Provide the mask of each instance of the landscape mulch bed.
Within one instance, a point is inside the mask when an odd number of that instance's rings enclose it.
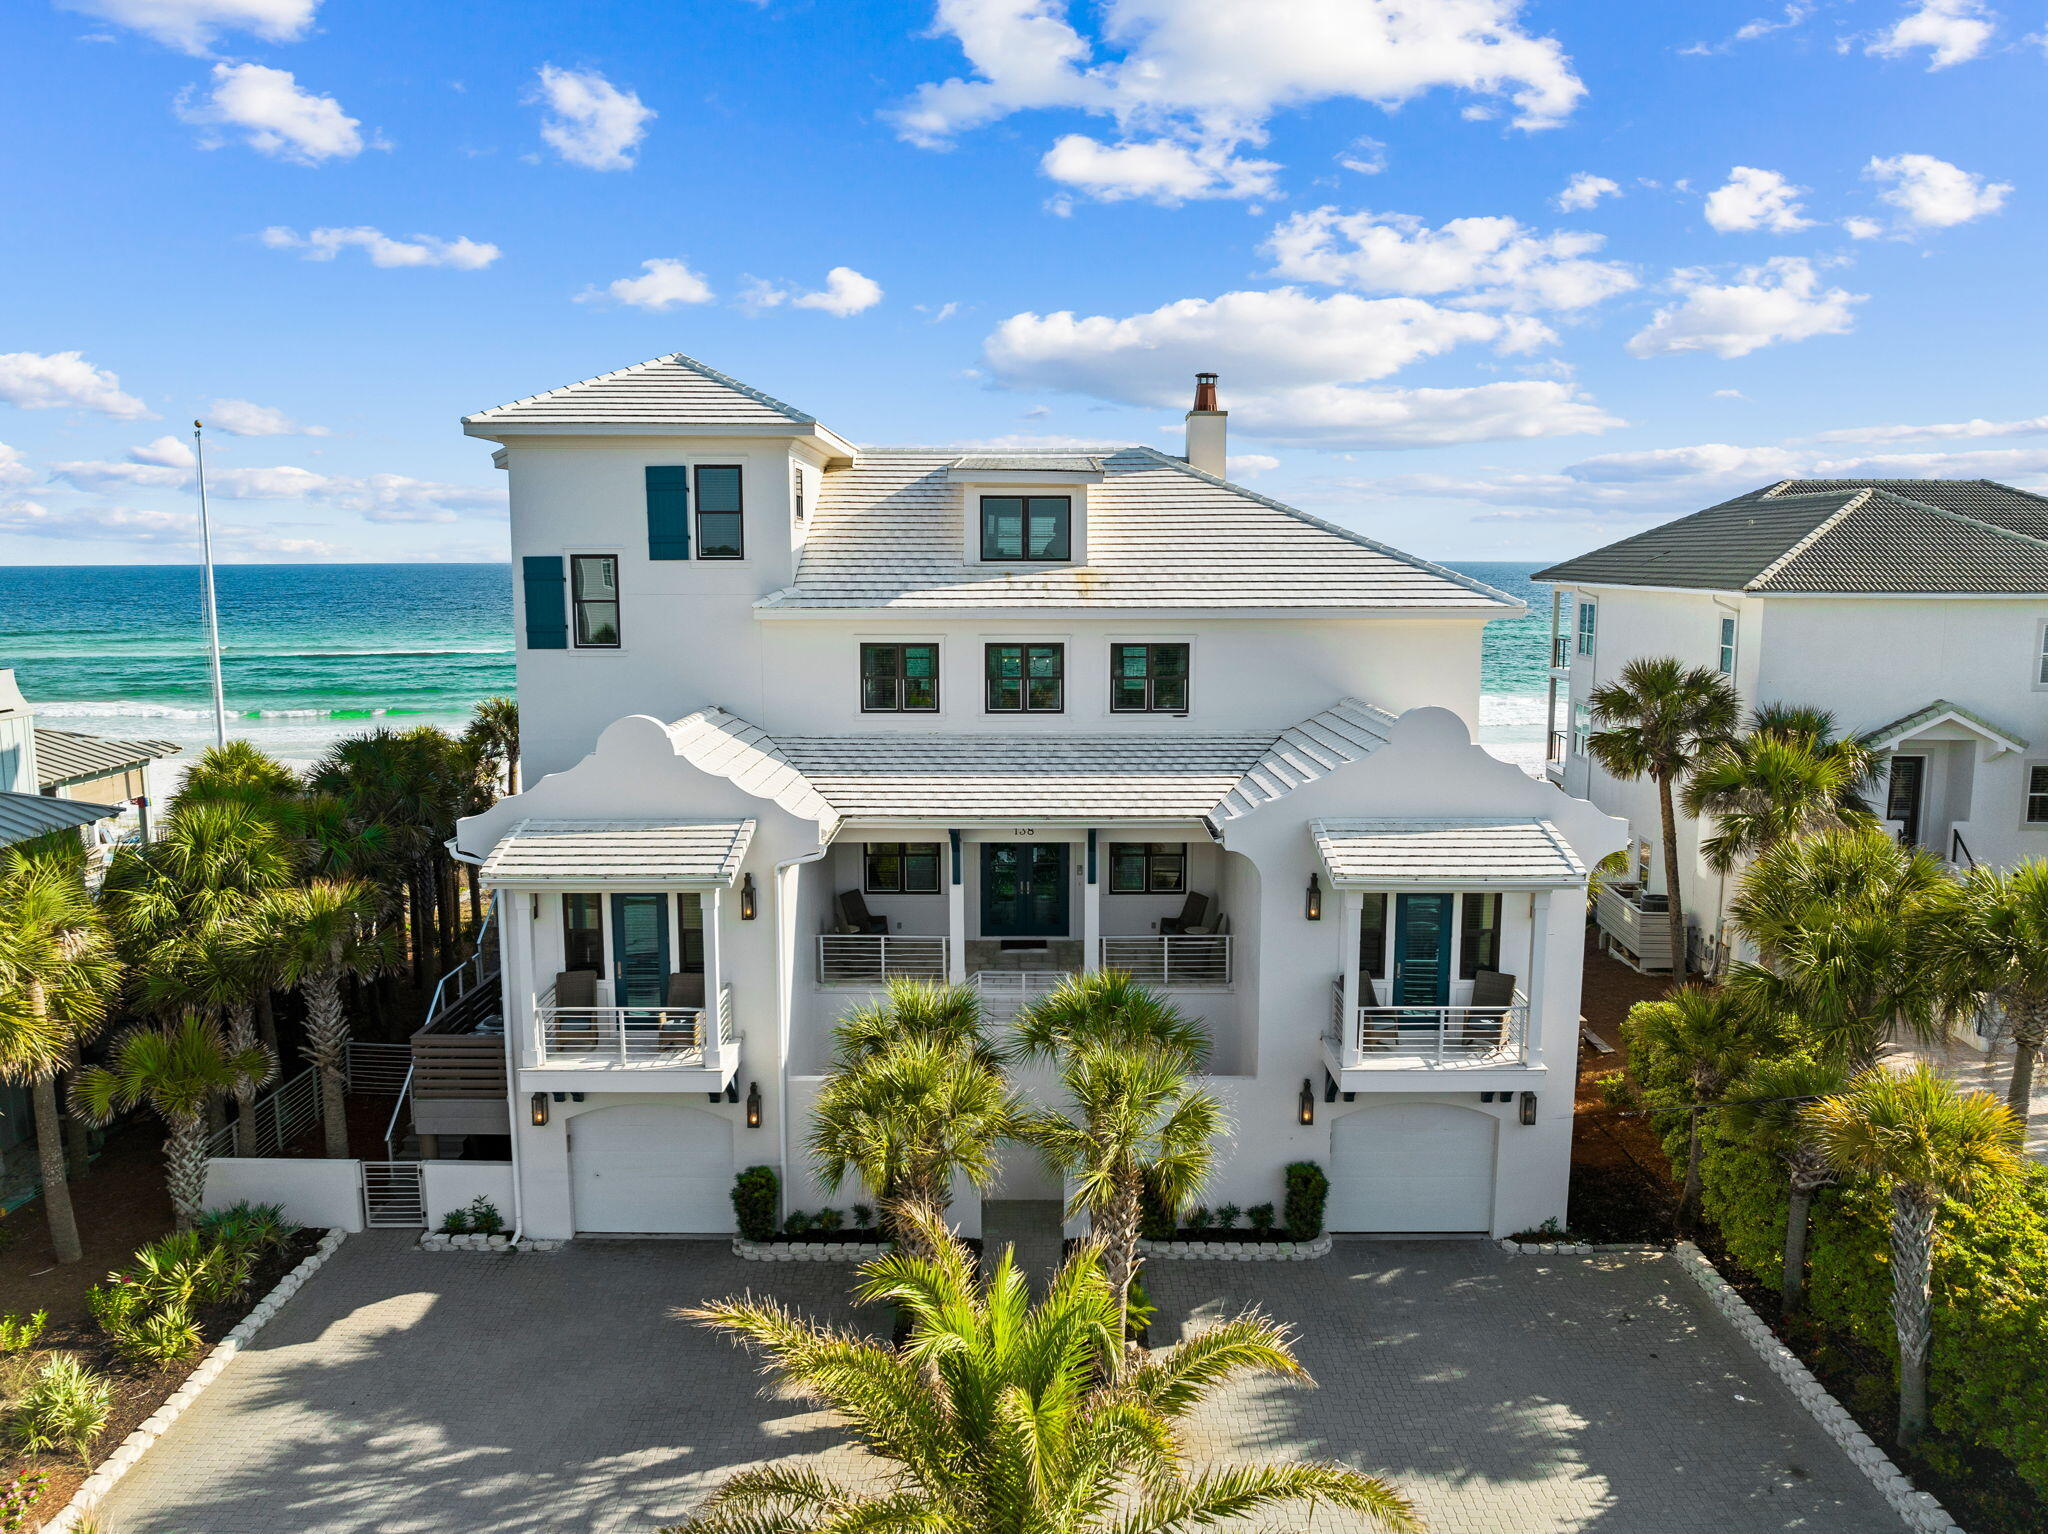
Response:
[[[0,1313],[27,1314],[39,1309],[47,1311],[53,1328],[87,1320],[86,1292],[110,1271],[127,1263],[137,1249],[171,1230],[174,1216],[166,1190],[161,1128],[153,1118],[138,1116],[111,1132],[86,1174],[69,1182],[84,1257],[80,1262],[61,1267],[55,1263],[43,1201],[38,1197],[8,1214],[0,1225]]]
[[[315,1249],[324,1231],[301,1231],[258,1263],[247,1292],[231,1301],[194,1308],[204,1342],[202,1348],[186,1361],[161,1369],[131,1367],[115,1353],[108,1338],[86,1315],[59,1323],[54,1314],[35,1352],[72,1351],[114,1383],[114,1403],[105,1429],[93,1445],[94,1467],[113,1451],[181,1386],[206,1355],[293,1268]],[[44,1520],[63,1508],[90,1471],[68,1456],[11,1454],[0,1457],[0,1483],[32,1471],[46,1471],[50,1478],[30,1516]],[[136,1247],[165,1234],[170,1224],[167,1211],[164,1223],[120,1253],[117,1258],[92,1270],[92,1282],[101,1281],[110,1269],[125,1263]]]

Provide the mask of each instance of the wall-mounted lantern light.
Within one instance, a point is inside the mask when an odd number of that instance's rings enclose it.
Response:
[[[1537,1121],[1537,1094],[1532,1091],[1524,1091],[1520,1093],[1519,1112],[1520,1123],[1525,1126],[1534,1126]]]
[[[1308,1078],[1304,1078],[1298,1100],[1298,1122],[1304,1126],[1313,1125],[1315,1117],[1315,1100],[1311,1082]]]
[[[536,1092],[531,1095],[530,1108],[531,1123],[536,1128],[548,1126],[550,1118],[549,1101],[546,1092]]]
[[[740,893],[740,918],[744,921],[754,921],[757,915],[757,898],[755,882],[752,874],[748,873],[743,876]]]
[[[759,1128],[762,1120],[762,1096],[758,1082],[752,1082],[748,1089],[745,1108],[746,1124],[748,1128]]]
[[[1305,918],[1310,921],[1320,921],[1322,917],[1322,894],[1318,874],[1312,870],[1307,887],[1305,899]]]

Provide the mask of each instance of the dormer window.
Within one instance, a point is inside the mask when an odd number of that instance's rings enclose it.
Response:
[[[1066,563],[1071,557],[1072,531],[1072,498],[1067,496],[1013,496],[989,495],[981,497],[981,558],[985,561]]]

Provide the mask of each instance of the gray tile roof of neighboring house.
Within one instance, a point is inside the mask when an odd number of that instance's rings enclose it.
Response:
[[[135,768],[153,760],[176,755],[182,747],[172,742],[157,740],[126,740],[100,737],[40,726],[34,729],[38,784],[44,788],[61,787]]]
[[[1580,584],[1608,584],[1738,590],[1759,593],[2048,594],[2048,541],[1918,497],[1947,481],[1834,482],[1783,481],[1540,571],[1531,579]],[[2008,520],[2025,521],[2014,508],[2030,497],[2012,490]],[[1988,482],[1976,482],[1979,498],[1989,498]]]
[[[1588,872],[1554,824],[1544,819],[1489,819],[1349,818],[1313,821],[1310,829],[1325,867],[1338,884],[1365,886],[1417,885],[1468,886],[1570,887],[1585,883]]]
[[[1903,479],[1824,480],[1808,479],[1783,481],[1763,493],[1779,496],[1873,488],[2038,538],[2048,538],[2048,497],[1983,479],[1949,480]]]
[[[1131,447],[1100,455],[1105,478],[1087,493],[1086,564],[1070,566],[989,565],[971,561],[960,487],[947,478],[958,452],[895,449],[863,452],[851,467],[827,470],[794,582],[756,603],[758,610],[834,608],[949,609],[1005,607],[1258,609],[1269,607],[1375,609],[1512,606],[1515,600],[1487,586],[1202,472],[1151,448]]]
[[[699,884],[728,887],[736,878],[757,822],[748,819],[733,821],[525,820],[501,838],[486,860],[479,875],[486,885],[587,887],[637,883],[658,885]]]
[[[674,353],[467,416],[464,425],[508,426],[531,425],[653,426],[668,425],[812,425],[815,419],[684,354]]]
[[[813,736],[773,736],[718,708],[695,713],[669,727],[684,758],[801,817],[817,821],[828,840],[847,819],[933,822],[1020,819],[1042,821],[1236,819],[1379,748],[1393,726],[1393,715],[1352,698],[1279,733],[1060,735],[1028,733],[949,735],[900,732]]]
[[[100,805],[57,797],[0,790],[0,846],[10,845],[55,831],[69,830],[120,814],[121,806]]]

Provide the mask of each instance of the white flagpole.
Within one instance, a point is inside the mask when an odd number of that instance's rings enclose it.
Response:
[[[204,606],[207,627],[217,745],[224,745],[227,737],[226,720],[217,602],[206,493],[203,452],[202,422],[194,420],[194,437],[200,526],[202,538]]]

